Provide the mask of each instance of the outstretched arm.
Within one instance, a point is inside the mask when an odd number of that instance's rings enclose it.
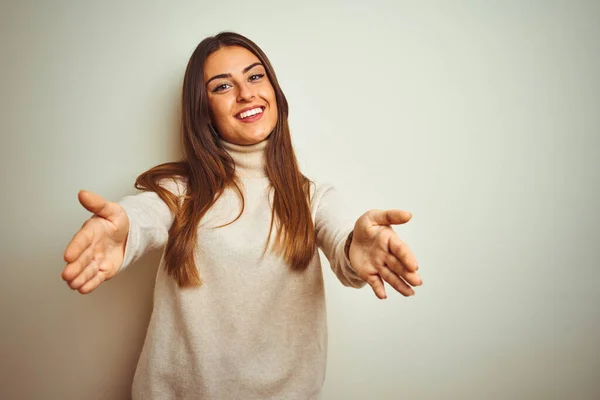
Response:
[[[355,222],[345,214],[343,202],[338,193],[332,185],[324,185],[317,188],[314,200],[317,208],[316,210],[315,227],[317,242],[318,247],[322,250],[328,260],[332,270],[343,285],[351,287],[358,288],[365,286],[366,282],[358,276],[356,271],[353,269],[349,259],[346,247],[347,239],[352,230]]]

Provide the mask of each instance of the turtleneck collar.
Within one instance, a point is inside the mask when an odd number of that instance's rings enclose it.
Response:
[[[234,161],[236,170],[236,175],[243,178],[258,178],[267,176],[265,171],[266,161],[266,157],[265,152],[269,139],[266,139],[258,143],[250,145],[240,145],[228,142],[221,139],[220,142],[221,146],[230,154]]]

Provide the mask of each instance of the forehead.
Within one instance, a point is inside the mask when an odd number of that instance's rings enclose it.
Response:
[[[230,74],[234,75],[242,73],[244,68],[256,62],[260,61],[253,53],[243,47],[235,46],[228,46],[220,49],[213,53],[206,59],[204,69],[204,80],[206,81],[215,75],[224,74]]]

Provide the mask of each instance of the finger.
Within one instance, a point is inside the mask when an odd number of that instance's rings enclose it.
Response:
[[[74,262],[67,264],[62,274],[62,278],[66,281],[71,281],[77,277],[83,270],[93,259],[93,250],[92,246],[88,246],[83,252]]]
[[[402,264],[409,272],[414,272],[418,270],[418,264],[416,258],[408,246],[407,246],[395,233],[391,235],[389,242],[389,247],[390,251]]]
[[[78,197],[80,202],[84,208],[96,215],[103,218],[108,219],[112,221],[114,217],[119,211],[119,207],[116,203],[110,202],[106,200],[101,196],[92,192],[82,190],[78,193]]]
[[[392,254],[388,254],[385,265],[394,273],[399,276],[405,281],[412,286],[419,286],[422,284],[422,280],[418,273],[414,272],[408,271],[398,259]]]
[[[372,220],[379,225],[384,225],[403,224],[407,222],[412,218],[412,214],[410,212],[394,209],[392,210],[370,210]]]
[[[99,271],[94,277],[87,282],[81,287],[78,289],[79,293],[83,294],[87,294],[91,292],[97,288],[105,279],[105,275],[104,271]]]
[[[379,275],[375,274],[376,275],[371,275],[367,278],[367,282],[372,288],[375,294],[379,299],[383,299],[387,298],[383,281]]]
[[[381,277],[393,287],[397,291],[406,297],[411,296],[415,294],[414,290],[402,279],[392,271],[388,268],[384,266],[380,272]]]
[[[82,271],[78,276],[69,282],[69,286],[73,289],[76,290],[80,288],[85,284],[96,276],[99,271],[99,265],[96,260],[92,260]]]
[[[92,244],[94,237],[94,230],[87,221],[79,231],[75,234],[73,238],[65,250],[64,256],[64,260],[68,263],[72,263],[76,261],[87,248]]]

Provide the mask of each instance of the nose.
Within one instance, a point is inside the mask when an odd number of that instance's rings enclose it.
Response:
[[[238,90],[237,101],[240,102],[246,102],[252,100],[255,96],[253,92],[247,83],[242,83],[244,84],[238,85]]]

